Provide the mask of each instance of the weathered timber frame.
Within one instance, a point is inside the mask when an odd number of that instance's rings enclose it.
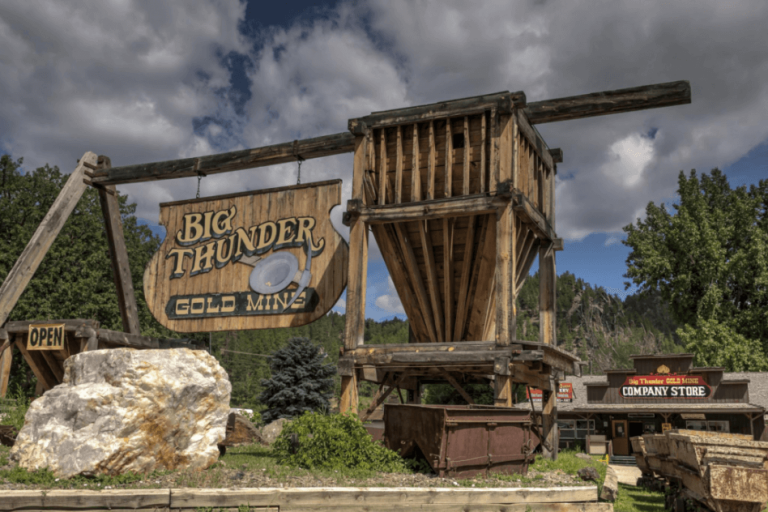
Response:
[[[350,253],[344,357],[338,362],[342,381],[341,411],[357,411],[357,381],[362,379],[418,391],[420,381],[446,380],[459,389],[469,379],[493,375],[497,405],[512,406],[512,382],[554,391],[565,372],[579,372],[578,360],[555,346],[555,252],[564,248],[555,232],[554,176],[563,156],[559,149],[550,150],[535,128],[536,124],[691,103],[690,83],[682,81],[527,103],[523,93],[505,92],[379,113],[350,121],[348,132],[216,155],[111,168],[108,158],[86,153],[0,289],[0,392],[9,375],[10,351],[2,348],[12,337],[2,326],[88,184],[99,189],[125,335],[138,336],[140,328],[114,185],[214,174],[354,152],[353,194],[344,219],[350,226]],[[409,317],[415,342],[398,357],[368,360],[364,354],[384,355],[390,347],[363,346],[369,228],[376,238]],[[540,307],[542,326],[539,344],[515,340],[515,299],[537,255],[540,259]],[[545,405],[544,434],[554,440],[555,393]],[[416,151],[404,152],[407,145]]]

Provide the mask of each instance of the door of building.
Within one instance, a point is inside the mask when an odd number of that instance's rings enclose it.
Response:
[[[612,439],[613,451],[614,455],[618,455],[629,456],[629,445],[627,431],[627,420],[613,420],[612,425],[612,432],[613,434]]]

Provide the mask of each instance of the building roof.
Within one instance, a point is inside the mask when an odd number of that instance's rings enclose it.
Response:
[[[732,373],[724,373],[722,382],[729,382],[749,380],[748,390],[750,403],[760,406],[768,410],[768,372],[736,372]]]

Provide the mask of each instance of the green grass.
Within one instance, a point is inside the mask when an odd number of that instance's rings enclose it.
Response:
[[[631,486],[619,483],[619,487],[617,500],[614,504],[614,512],[662,512],[665,510],[664,505],[664,494],[659,492],[653,492],[640,487]]]
[[[4,481],[12,483],[49,488],[100,488],[120,486],[154,478],[163,473],[157,472],[147,475],[130,472],[116,476],[100,475],[93,477],[76,476],[68,479],[59,479],[47,468],[35,471],[30,471],[16,466],[9,470],[0,470],[0,482]]]
[[[571,475],[576,475],[580,469],[587,467],[594,467],[599,475],[598,490],[598,495],[601,492],[607,469],[607,465],[595,458],[590,461],[575,456],[579,452],[575,450],[563,450],[559,452],[556,462],[551,460],[537,455],[534,463],[529,468],[539,472],[543,472],[559,470]]]
[[[3,445],[0,445],[0,467],[4,466],[4,465],[8,464],[9,460],[8,461],[9,457],[10,448]]]

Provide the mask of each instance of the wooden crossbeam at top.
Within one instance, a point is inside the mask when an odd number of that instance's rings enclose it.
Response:
[[[530,124],[538,124],[664,107],[691,103],[691,90],[689,81],[678,81],[527,103],[523,93],[500,93],[372,114],[364,118],[374,123],[404,121],[412,124],[420,119],[427,122],[436,115],[445,116],[463,115],[470,110],[484,108],[494,101],[506,102],[512,105],[522,106]],[[262,147],[206,156],[117,167],[95,173],[91,183],[102,186],[206,175],[248,169],[353,152],[355,135],[349,131],[340,133]],[[360,124],[352,123],[351,130],[360,130]]]

